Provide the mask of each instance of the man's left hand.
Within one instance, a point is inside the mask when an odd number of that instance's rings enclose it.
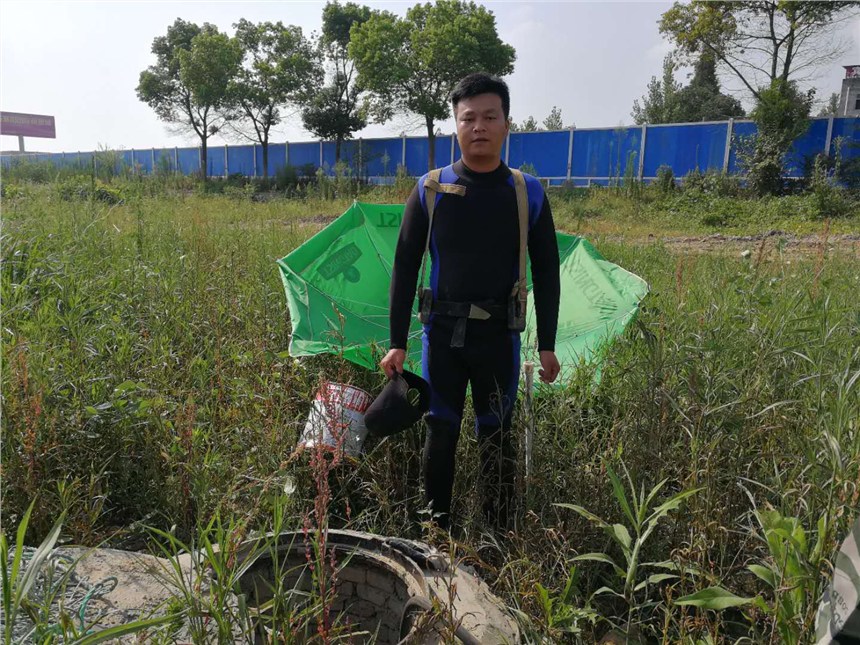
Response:
[[[540,351],[539,354],[541,369],[539,370],[540,380],[545,383],[551,383],[555,381],[560,371],[560,365],[558,359],[553,351]]]

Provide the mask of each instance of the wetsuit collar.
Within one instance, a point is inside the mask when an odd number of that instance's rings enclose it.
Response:
[[[490,172],[477,172],[467,167],[461,158],[453,164],[453,171],[461,178],[470,183],[477,184],[482,184],[499,183],[507,180],[511,174],[510,170],[505,163],[500,161],[500,165],[494,170]]]

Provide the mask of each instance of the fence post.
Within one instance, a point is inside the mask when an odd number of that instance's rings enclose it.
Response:
[[[825,145],[825,152],[826,156],[830,157],[830,153],[832,138],[832,133],[833,129],[834,119],[833,115],[831,115],[828,120],[828,124],[827,129]]]
[[[228,144],[225,143],[224,150],[224,171],[223,175],[225,178],[229,176],[228,167]]]
[[[567,164],[567,173],[566,180],[569,182],[571,178],[572,170],[573,143],[574,139],[574,134],[575,126],[571,126],[569,129],[569,144]]]
[[[320,140],[319,145],[319,166],[321,170],[323,167],[323,142],[324,141]]]
[[[455,134],[452,133],[451,138],[451,147],[450,162],[453,166],[454,160],[455,154],[455,143],[456,141]]]
[[[510,131],[509,129],[506,136],[505,159],[505,164],[509,166],[510,148]]]
[[[253,175],[256,179],[257,175],[257,169],[256,148],[256,143],[252,144],[252,156],[253,166],[252,164],[253,171]]]
[[[364,164],[363,151],[363,139],[360,137],[358,141],[358,162],[356,171],[359,178],[362,176],[362,169],[361,169]]]
[[[647,131],[647,123],[642,125],[642,135],[640,145],[639,163],[638,172],[638,179],[640,182],[643,180],[644,166],[644,161],[646,145]]]
[[[733,137],[733,127],[734,119],[730,118],[728,122],[726,140],[724,153],[723,166],[722,172],[725,174],[728,172],[728,168],[730,157],[732,137]]]

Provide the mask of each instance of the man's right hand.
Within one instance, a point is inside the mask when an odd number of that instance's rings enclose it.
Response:
[[[406,355],[405,349],[391,349],[381,361],[380,365],[388,378],[392,378],[395,372],[402,373]]]

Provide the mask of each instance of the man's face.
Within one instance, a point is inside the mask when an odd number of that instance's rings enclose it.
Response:
[[[497,94],[487,93],[463,99],[458,102],[456,109],[457,137],[464,158],[499,159],[509,127],[503,111],[502,100]]]

